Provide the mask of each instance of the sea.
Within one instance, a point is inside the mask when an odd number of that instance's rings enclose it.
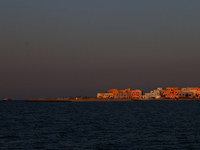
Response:
[[[200,149],[200,101],[143,101],[115,102],[28,102],[21,100],[0,101],[0,150],[29,150],[42,149],[53,150],[57,149],[78,150],[132,150],[136,149],[147,150],[155,150],[159,149],[166,150],[177,150]]]

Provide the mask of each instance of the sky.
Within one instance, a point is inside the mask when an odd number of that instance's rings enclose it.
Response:
[[[193,0],[129,0],[50,0],[0,0],[0,99],[7,98],[22,100],[34,98],[43,98],[74,97],[79,96],[96,97],[97,93],[105,92],[109,89],[115,88],[120,90],[128,88],[135,89],[140,89],[146,92],[161,87],[200,87],[200,71],[199,67],[200,63],[200,1]]]

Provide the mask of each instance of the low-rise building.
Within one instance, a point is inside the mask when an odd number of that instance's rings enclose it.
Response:
[[[97,98],[113,98],[113,93],[97,93]]]
[[[198,93],[200,93],[198,91],[200,91],[200,88],[199,87],[187,87],[187,88],[182,88],[182,92],[193,92],[194,93],[194,96],[196,98],[196,97],[199,97],[199,94]],[[198,93],[197,92],[198,92]]]
[[[129,96],[134,99],[140,99],[142,96],[142,91],[140,90],[130,90],[129,92]]]
[[[111,93],[113,93],[113,96],[117,96],[118,92],[118,90],[116,89],[111,89],[106,92]]]
[[[200,98],[200,91],[197,91],[196,98]]]
[[[116,97],[115,95],[114,98],[131,98],[129,95],[129,93],[118,93]]]
[[[152,94],[150,93],[144,93],[146,94],[141,97],[144,99],[148,99],[152,98]]]
[[[200,87],[195,87],[194,89],[198,91],[200,91]]]
[[[156,98],[157,99],[162,97],[163,89],[161,88],[157,88],[157,90],[153,90],[149,92],[151,93],[145,93],[145,95],[141,96],[145,99]]]
[[[191,99],[194,98],[194,93],[192,92],[179,92],[178,95],[179,98],[187,98]]]
[[[163,91],[164,91],[162,87],[158,87],[157,90],[159,90],[162,98],[163,95]]]
[[[187,88],[181,88],[181,92],[183,92],[187,91]]]
[[[196,87],[187,87],[187,90],[192,90]]]
[[[163,91],[163,93],[164,97],[169,98],[178,98],[178,93],[183,91],[179,90],[178,91],[178,87],[167,87],[166,90]]]

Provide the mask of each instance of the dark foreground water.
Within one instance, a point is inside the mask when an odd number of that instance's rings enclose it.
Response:
[[[0,101],[0,149],[25,149],[29,150],[34,149],[67,149],[71,150],[76,149],[93,149],[102,150],[106,149],[110,150],[125,149],[170,149],[200,149],[200,101],[157,101],[135,102],[68,102],[36,102],[14,101],[6,102]]]

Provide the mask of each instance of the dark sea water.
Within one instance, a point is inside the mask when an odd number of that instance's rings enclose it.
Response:
[[[4,102],[0,100],[0,149],[25,149],[29,150],[36,149],[59,149],[80,150],[85,149],[90,150],[114,150],[151,149],[200,149],[200,101],[149,101],[141,102],[137,101],[133,102],[36,102],[14,101]]]

